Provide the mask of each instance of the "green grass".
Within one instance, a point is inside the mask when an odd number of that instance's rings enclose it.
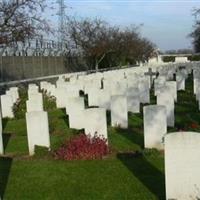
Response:
[[[37,147],[35,156],[31,157],[28,156],[28,151],[26,131],[26,125],[24,115],[19,106],[15,111],[17,117],[12,120],[4,119],[3,122],[4,134],[3,134],[5,149],[5,156],[0,157],[0,196],[7,200],[46,199],[50,199],[54,200],[59,199],[79,199],[83,200],[104,199],[109,200],[113,199],[120,200],[126,199],[143,200],[165,199],[164,160],[163,153],[155,150],[144,150],[143,125],[143,114],[133,114],[129,113],[129,129],[121,129],[108,127],[108,134],[109,144],[113,152],[103,160],[85,161],[62,161],[54,160],[51,151],[49,154],[45,149]],[[179,130],[196,131],[200,132],[199,127],[194,130],[190,127],[191,123],[200,124],[200,114],[198,110],[198,105],[192,92],[192,77],[189,77],[186,84],[186,91],[182,92],[178,92],[178,101],[175,107],[175,128],[168,128],[168,133]],[[51,146],[52,151],[58,148],[62,142],[79,133],[77,130],[68,129],[68,119],[64,110],[55,108],[55,102],[51,99],[45,97],[44,102],[44,107],[48,112],[50,132]],[[20,106],[23,108],[26,97],[23,92],[23,98]],[[155,103],[155,97],[151,96],[151,103]]]

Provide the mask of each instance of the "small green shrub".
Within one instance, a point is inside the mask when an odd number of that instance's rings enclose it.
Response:
[[[51,96],[52,97],[47,96],[46,93],[43,93],[44,110],[46,111],[50,111],[56,109],[56,101],[55,97]]]
[[[16,119],[20,119],[25,118],[26,108],[26,101],[28,98],[27,90],[24,88],[20,88],[19,91],[19,100],[14,104],[13,108],[13,112]]]
[[[175,62],[175,57],[173,56],[167,56],[163,57],[163,62]]]
[[[194,56],[190,56],[189,55],[188,60],[193,61],[200,61],[200,55],[192,55]]]

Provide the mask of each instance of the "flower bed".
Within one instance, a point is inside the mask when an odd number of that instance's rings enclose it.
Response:
[[[98,137],[96,134],[94,137],[86,136],[86,135],[82,133],[72,138],[68,141],[63,144],[59,149],[54,152],[54,158],[56,159],[69,160],[86,160],[101,159],[109,153],[109,149],[107,144],[107,140],[101,137]]]

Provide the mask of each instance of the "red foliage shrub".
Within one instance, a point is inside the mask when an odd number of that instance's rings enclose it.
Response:
[[[87,136],[84,134],[79,134],[79,135],[72,138],[67,142],[64,143],[59,149],[54,152],[54,158],[56,159],[69,160],[86,160],[101,159],[110,152],[107,144],[107,140],[96,135],[93,137]]]

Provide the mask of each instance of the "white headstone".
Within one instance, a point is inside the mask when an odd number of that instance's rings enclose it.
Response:
[[[180,73],[177,73],[176,76],[177,88],[178,92],[180,90],[185,90],[185,78],[184,74]]]
[[[166,107],[167,115],[167,125],[171,127],[174,127],[174,98],[171,92],[170,88],[165,87],[165,89],[164,87],[160,93],[158,93],[157,98],[157,105],[162,105]]]
[[[128,87],[127,90],[127,96],[138,96],[139,98],[140,92],[139,94],[139,90],[137,86],[133,87]]]
[[[66,86],[66,82],[61,78],[62,79],[59,78],[56,82],[57,89],[58,88],[65,88]]]
[[[91,106],[98,106],[99,102],[99,91],[100,89],[95,87],[91,87],[87,94],[88,94],[88,105]]]
[[[26,113],[26,121],[28,140],[29,154],[32,155],[34,154],[35,149],[35,145],[41,146],[45,147],[50,148],[50,141],[49,130],[48,117],[47,112],[41,111],[34,111],[36,112],[32,112]]]
[[[117,81],[117,82],[110,85],[111,89],[111,94],[112,96],[121,95],[126,95],[127,89],[127,81],[124,79],[120,81]]]
[[[31,96],[32,95],[40,93],[39,92],[37,87],[35,88],[28,89],[28,97],[30,100]]]
[[[85,107],[84,102],[84,98],[82,97],[72,97],[68,99],[68,108],[69,122],[69,126],[70,128],[79,129],[83,129],[84,127],[84,123],[86,115],[85,117],[84,113]]]
[[[165,140],[165,170],[166,192],[166,199],[188,200],[195,199],[200,199],[200,172],[199,174],[200,164],[199,160],[200,156],[200,134],[193,132],[177,132],[175,133],[171,133],[166,135]]]
[[[187,57],[181,56],[183,57],[175,57],[175,63],[182,63],[189,62]]]
[[[9,90],[10,93],[9,93],[12,97],[13,98],[13,102],[16,103],[19,98],[18,88],[16,87],[11,87]]]
[[[29,90],[33,90],[31,89],[36,90],[37,90],[38,92],[39,88],[36,84],[29,84],[28,87]]]
[[[173,97],[175,102],[177,102],[177,85],[176,81],[167,81],[165,86],[169,88],[169,90]]]
[[[146,106],[142,109],[144,109],[144,142],[145,148],[151,148],[162,149],[164,148],[163,143],[163,138],[164,136],[167,132],[167,121],[166,110],[165,106],[155,105],[149,105],[151,106]]]
[[[56,88],[55,95],[56,93],[56,104],[57,108],[65,108],[67,104],[67,100],[68,96],[67,93],[67,89],[65,88]]]
[[[103,138],[107,139],[107,125],[106,114],[106,110],[102,108],[89,108],[91,109],[87,109],[84,111],[85,117],[85,132],[88,136],[89,133],[92,137],[93,136],[96,134],[98,135],[96,136],[102,137],[103,135]]]
[[[41,84],[40,82],[41,85],[41,89],[42,88],[44,92],[47,92],[45,93],[49,96],[55,96],[55,92],[56,88],[55,85],[47,82],[45,82]]]
[[[200,100],[200,79],[195,79],[194,85],[195,83],[195,88],[196,100]]]
[[[47,91],[49,95],[50,96],[54,96],[55,98],[55,92],[56,88],[55,85],[51,84],[50,83],[47,87]]]
[[[30,100],[43,102],[43,97],[42,93],[38,93],[40,92],[33,94],[32,93],[29,99]]]
[[[84,93],[87,94],[91,91],[90,90],[94,89],[92,88],[100,89],[101,88],[100,85],[100,80],[96,81],[92,80],[86,80],[83,82],[84,88]]]
[[[110,92],[110,95],[112,90],[112,85],[117,83],[118,82],[110,77],[109,79],[105,78],[103,80],[103,89],[104,89]]]
[[[127,100],[126,96],[118,95],[116,96],[112,96],[111,99],[111,125],[115,127],[127,128],[128,126],[128,119]]]
[[[194,94],[196,94],[197,82],[199,82],[200,76],[200,72],[199,68],[195,69],[197,68],[193,69],[193,90]]]
[[[137,74],[127,74],[127,80],[128,88],[134,87],[132,88],[137,87],[138,87],[139,78]]]
[[[40,84],[40,89],[42,90],[46,90],[46,88],[49,83],[50,82],[45,81],[41,81]]]
[[[148,77],[142,77],[140,80],[139,85],[140,101],[142,103],[149,103],[150,101],[150,97],[149,86],[150,82],[149,84],[149,79],[146,78]]]
[[[134,113],[139,113],[140,111],[140,98],[137,96],[127,96],[127,101],[128,111]]]
[[[158,78],[154,80],[154,95],[157,96],[157,94],[161,91],[164,86],[165,88],[166,81],[166,77],[162,76],[159,76]]]
[[[26,101],[26,104],[27,112],[39,111],[43,111],[43,98],[41,93],[34,93],[36,94],[31,94],[29,100]]]
[[[13,101],[12,96],[8,95],[1,95],[1,104],[2,114],[2,118],[7,118],[5,117],[12,118],[14,117],[13,110]]]
[[[110,110],[110,105],[111,97],[109,91],[104,89],[100,89],[102,90],[99,90],[97,96],[98,94],[98,106],[101,108],[105,108],[106,110]]]

